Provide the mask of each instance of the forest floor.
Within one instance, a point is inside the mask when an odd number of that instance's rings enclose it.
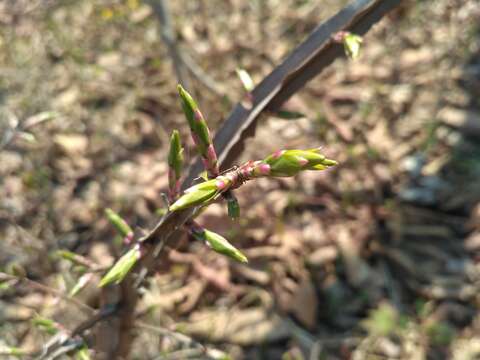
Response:
[[[138,311],[140,324],[132,353],[134,359],[202,358],[198,351],[176,337],[164,336],[163,329],[179,332],[233,359],[479,359],[480,355],[480,81],[480,3],[473,1],[410,1],[378,23],[364,38],[360,56],[356,61],[338,60],[289,101],[288,107],[305,115],[291,120],[262,115],[255,137],[250,140],[240,160],[259,159],[277,149],[322,147],[325,154],[341,163],[333,170],[300,174],[297,178],[250,182],[236,192],[243,212],[240,221],[230,221],[223,206],[215,203],[197,219],[206,227],[224,235],[250,258],[247,266],[232,262],[185,235],[171,251],[170,259],[146,284]],[[44,344],[59,327],[71,329],[85,317],[68,298],[82,274],[75,264],[57,255],[60,249],[89,257],[102,266],[110,266],[121,248],[103,210],[112,207],[134,226],[149,228],[165,207],[161,194],[167,187],[166,154],[170,132],[178,128],[187,144],[186,156],[194,154],[176,91],[177,78],[152,9],[138,0],[40,1],[0,1],[0,271],[26,275],[31,281],[5,281],[0,283],[0,352],[12,346],[31,351]],[[339,10],[344,1],[268,1],[212,0],[170,3],[179,48],[187,61],[186,78],[214,133],[244,92],[235,70],[245,68],[257,83],[321,22]],[[94,307],[98,304],[97,274],[73,298]],[[55,291],[37,287],[38,282]]]

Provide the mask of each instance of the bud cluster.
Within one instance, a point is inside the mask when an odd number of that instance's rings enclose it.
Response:
[[[318,149],[296,150],[279,150],[261,160],[247,162],[220,175],[217,157],[206,121],[192,97],[179,84],[178,89],[183,107],[197,151],[201,156],[209,179],[190,187],[177,200],[180,190],[180,181],[184,161],[182,148],[178,131],[172,133],[168,157],[169,199],[174,203],[169,206],[169,211],[177,211],[197,206],[205,206],[222,195],[227,201],[229,215],[233,218],[238,217],[240,212],[238,202],[232,192],[244,183],[249,180],[261,177],[292,177],[305,170],[323,170],[337,164],[335,160],[327,159]],[[147,252],[145,244],[140,241],[133,245],[113,266],[101,280],[99,286],[104,286],[122,281],[135,265]],[[215,251],[241,262],[247,262],[247,258],[224,238],[220,235],[197,225],[190,219],[185,225],[188,231],[196,238],[205,242]],[[106,209],[106,215],[111,222],[128,243],[133,239],[133,231],[124,219],[110,209]],[[342,41],[347,42],[353,39],[347,34],[342,34]]]
[[[215,178],[195,185],[187,189],[184,194],[175,203],[170,206],[170,211],[175,211],[185,209],[194,206],[205,205],[214,200],[221,194],[228,190],[237,188],[247,181],[259,177],[289,177],[297,175],[300,172],[306,170],[323,170],[328,168],[337,164],[337,162],[327,158],[321,154],[319,149],[309,149],[307,150],[283,150],[275,152],[263,160],[257,161],[249,161],[239,167],[235,168],[228,172]]]

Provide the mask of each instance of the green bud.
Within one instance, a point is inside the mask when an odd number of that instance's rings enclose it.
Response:
[[[93,277],[94,274],[92,273],[86,273],[81,276],[71,290],[70,289],[69,296],[71,297],[75,296],[77,294],[83,289],[85,288],[85,287],[88,283]]]
[[[208,128],[202,114],[199,109],[197,104],[189,93],[179,84],[177,87],[181,100],[183,109],[191,130],[198,137],[200,141],[195,145],[204,147],[208,146],[211,142]]]
[[[216,177],[219,173],[217,156],[215,151],[207,124],[198,106],[189,93],[180,85],[178,85],[178,89],[183,109],[190,127],[192,137],[198,152],[201,156],[205,167],[211,177]]]
[[[183,166],[183,150],[178,130],[173,130],[170,141],[170,148],[168,158],[168,164],[170,168],[174,170],[176,180],[180,179]]]
[[[229,184],[229,180],[224,177],[220,176],[215,179],[210,180],[200,183],[189,188],[184,193],[175,203],[170,206],[170,211],[175,211],[207,203],[217,197],[220,193],[228,188]]]
[[[230,218],[235,219],[239,218],[240,214],[240,207],[237,199],[231,194],[230,195],[227,199],[227,206],[228,214]]]
[[[199,229],[192,232],[193,236],[199,240],[206,241],[209,246],[215,251],[221,254],[243,263],[247,263],[249,261],[244,254],[243,254],[220,235],[211,231],[204,229]]]
[[[106,210],[105,208],[105,213],[110,222],[113,224],[116,229],[123,237],[130,236],[133,234],[133,231],[127,223],[127,222],[111,209],[107,208]]]
[[[88,348],[85,346],[84,346],[76,352],[76,354],[75,358],[78,360],[91,360],[91,356],[90,356]]]
[[[194,115],[195,110],[198,110],[198,106],[189,93],[179,84],[178,86],[177,84],[177,89],[179,93],[181,99],[182,107],[184,111],[186,117],[189,124],[192,129],[195,127],[195,113]]]
[[[344,49],[347,56],[353,60],[357,58],[359,56],[361,44],[363,41],[362,37],[358,35],[350,33],[348,33],[344,36],[343,41]]]
[[[42,330],[52,335],[58,332],[58,324],[54,321],[52,320],[38,315],[34,319],[33,317],[32,322],[33,326],[37,327]]]
[[[306,115],[300,112],[295,111],[283,110],[279,110],[274,112],[273,111],[272,115],[279,118],[287,120],[295,120],[299,119],[307,117],[306,116]]]
[[[304,170],[323,170],[329,167],[337,164],[337,162],[330,159],[326,159],[324,155],[319,152],[319,149],[310,149],[306,150],[289,150],[277,151],[262,161],[270,166],[270,176],[279,177],[288,177],[293,176]]]
[[[120,258],[113,266],[108,272],[101,280],[99,284],[100,288],[113,283],[117,284],[121,282],[130,271],[136,263],[141,257],[141,250],[139,245],[137,244]]]
[[[237,75],[242,83],[242,84],[244,88],[247,92],[251,92],[254,88],[255,86],[253,81],[251,77],[247,71],[243,69],[237,68],[236,71]]]
[[[183,147],[182,149],[179,133],[176,129],[172,133],[170,141],[170,147],[168,157],[168,163],[169,167],[168,171],[169,189],[169,196],[170,200],[174,200],[179,192],[180,190],[180,180],[183,167]]]

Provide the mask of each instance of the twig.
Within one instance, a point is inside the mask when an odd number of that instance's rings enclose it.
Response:
[[[199,348],[205,351],[206,349],[204,345],[196,341],[188,336],[171,330],[137,321],[135,324],[136,327],[140,329],[144,329],[158,334],[164,336],[168,336],[185,345]]]
[[[9,281],[14,280],[20,283],[24,283],[32,288],[34,288],[43,292],[49,293],[62,299],[73,304],[89,315],[94,314],[95,310],[89,306],[81,302],[76,299],[65,294],[61,291],[27,278],[8,274],[0,272],[0,282],[5,281]]]
[[[358,34],[363,34],[389,11],[400,4],[401,0],[356,0],[333,17],[321,25],[280,65],[253,90],[253,105],[249,110],[238,104],[215,137],[216,150],[224,166],[228,166],[240,154],[247,137],[254,134],[257,117],[266,110],[273,111],[278,110],[285,101],[327,66],[336,58],[344,54],[341,46],[332,42],[331,37],[335,32],[348,30]],[[149,273],[153,270],[158,259],[154,251],[149,251],[134,271],[129,273],[120,285],[103,288],[101,299],[104,305],[113,303],[119,305],[110,322],[101,328],[97,335],[100,357],[106,359],[127,358],[133,338],[132,334],[135,318],[135,308],[139,295],[135,286],[134,276],[135,270],[144,269]],[[154,248],[165,247],[163,246],[177,237],[183,224],[198,212],[198,207],[168,213],[159,221],[149,233],[136,240]],[[202,165],[199,163],[191,168],[188,176],[183,185],[186,189],[198,175]]]
[[[226,92],[223,87],[219,84],[199,66],[191,56],[186,52],[179,50],[179,54],[189,72],[199,80],[201,84],[202,84],[211,91],[218,96],[222,97],[226,95]]]
[[[116,306],[108,306],[94,313],[95,314],[80,324],[70,332],[64,331],[57,334],[53,337],[43,346],[41,350],[34,352],[34,354],[38,354],[36,360],[42,360],[53,359],[74,349],[81,347],[85,342],[81,338],[86,331],[92,328],[97,323],[106,319],[116,312]]]
[[[225,90],[195,62],[193,58],[187,53],[183,51],[178,45],[174,29],[172,23],[170,12],[167,4],[167,0],[149,0],[149,2],[160,23],[161,35],[163,40],[167,46],[171,58],[173,63],[178,82],[190,91],[192,90],[189,83],[187,71],[193,75],[196,79],[208,89],[218,96],[224,97],[225,93]]]
[[[285,102],[308,82],[336,59],[344,55],[342,46],[334,43],[331,39],[332,35],[340,31],[349,31],[356,34],[363,35],[388,12],[400,4],[402,0],[355,0],[334,16],[316,28],[308,38],[302,43],[252,91],[253,103],[251,107],[247,108],[238,103],[217,133],[214,142],[220,162],[224,168],[228,168],[240,154],[247,138],[254,135],[257,119],[262,112],[279,110]],[[198,161],[191,169],[184,185],[189,185],[201,171],[203,165]]]
[[[148,0],[155,14],[159,20],[160,26],[160,33],[163,40],[167,46],[174,67],[178,82],[188,89],[191,90],[184,62],[177,45],[176,36],[174,31],[168,6],[167,0]]]

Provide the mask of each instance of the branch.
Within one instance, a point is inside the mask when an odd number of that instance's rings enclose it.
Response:
[[[89,306],[77,300],[76,298],[69,296],[61,291],[25,277],[17,276],[4,273],[0,271],[0,282],[13,280],[19,283],[23,283],[30,287],[46,293],[49,293],[64,300],[64,301],[72,303],[84,312],[90,315],[96,311]]]
[[[152,8],[160,23],[160,33],[163,40],[167,46],[175,71],[178,82],[188,89],[190,89],[188,78],[184,62],[177,45],[175,31],[174,31],[168,6],[168,0],[148,0]]]
[[[340,31],[349,31],[356,34],[364,34],[387,13],[400,4],[402,0],[356,0],[314,30],[312,34],[302,43],[252,91],[252,108],[247,108],[241,103],[237,104],[214,138],[214,143],[222,168],[228,168],[243,150],[246,139],[254,135],[258,117],[263,111],[278,111],[288,99],[337,58],[344,55],[343,47],[332,40],[332,36]],[[191,168],[184,185],[185,188],[196,178],[203,168],[200,162],[196,162]]]
[[[253,136],[258,116],[265,111],[276,111],[290,97],[343,53],[342,46],[332,41],[332,36],[339,31],[348,31],[358,34],[363,34],[390,10],[400,4],[401,0],[356,0],[320,26],[302,43],[252,91],[252,105],[249,109],[238,103],[215,137],[215,146],[219,159],[224,167],[229,166],[242,150],[247,137]],[[102,292],[102,301],[103,305],[118,304],[118,310],[98,334],[99,343],[97,348],[101,353],[99,358],[110,359],[127,358],[133,337],[132,332],[134,326],[135,306],[138,300],[138,294],[133,273],[140,270],[143,276],[153,270],[161,249],[171,241],[178,238],[179,230],[184,223],[195,216],[200,208],[195,207],[168,213],[156,224],[152,230],[137,240],[147,246],[151,246],[151,250],[139,263],[120,285],[105,287]],[[182,187],[187,188],[199,174],[203,165],[198,161],[190,170],[187,178]]]

